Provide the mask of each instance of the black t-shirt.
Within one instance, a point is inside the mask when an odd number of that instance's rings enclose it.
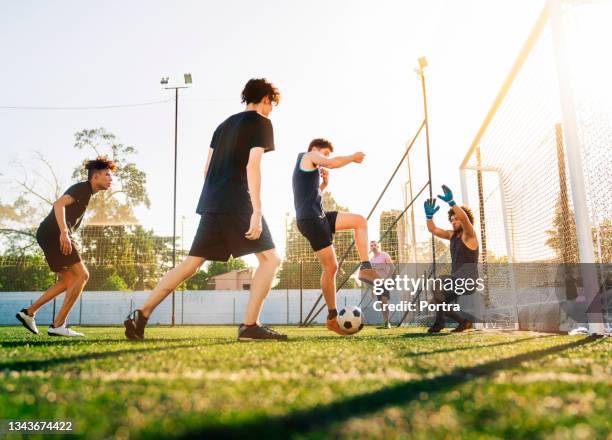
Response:
[[[273,128],[270,120],[255,111],[246,111],[231,116],[218,126],[213,135],[210,147],[214,149],[196,212],[201,215],[205,212],[218,213],[252,213],[252,206],[249,195],[246,168],[251,148],[262,147],[265,152],[274,151],[274,143]]]
[[[69,195],[74,199],[73,203],[65,207],[65,217],[66,223],[70,232],[74,232],[79,227],[91,197],[93,193],[91,185],[89,181],[85,181],[74,184],[65,191],[64,195]],[[50,233],[55,233],[59,234],[59,227],[55,215],[53,207],[50,213],[43,221],[40,226]]]

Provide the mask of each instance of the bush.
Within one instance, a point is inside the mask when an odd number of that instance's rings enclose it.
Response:
[[[102,284],[102,290],[109,291],[121,291],[128,290],[128,286],[125,282],[118,274],[114,273],[105,279]]]

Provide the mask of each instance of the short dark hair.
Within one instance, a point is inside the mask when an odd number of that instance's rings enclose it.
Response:
[[[309,144],[308,148],[308,152],[310,152],[313,148],[322,149],[326,148],[330,150],[330,152],[333,152],[334,150],[333,146],[331,142],[323,138],[317,138],[313,140]]]
[[[474,225],[474,216],[472,211],[469,207],[465,206],[460,206],[460,208],[464,211],[468,218],[471,224]],[[455,214],[452,208],[448,211],[448,220],[451,221],[451,217]]]
[[[270,82],[264,78],[253,78],[247,82],[241,94],[242,102],[248,104],[252,103],[256,104],[261,102],[264,97],[268,96],[271,102],[272,103],[278,105],[281,96],[279,90]]]
[[[93,160],[87,160],[84,166],[88,173],[88,180],[91,180],[92,176],[96,171],[110,169],[108,170],[113,171],[116,169],[116,165],[113,160],[109,159],[105,156],[99,156]]]

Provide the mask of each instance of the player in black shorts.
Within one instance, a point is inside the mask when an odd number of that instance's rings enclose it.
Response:
[[[333,150],[333,145],[326,139],[314,139],[310,144],[307,151],[298,155],[295,165],[292,179],[297,225],[300,232],[309,242],[316,254],[322,266],[321,284],[324,298],[328,307],[327,328],[341,335],[348,334],[337,324],[336,295],[336,276],[338,264],[334,247],[332,243],[334,231],[345,230],[354,230],[356,246],[361,262],[358,278],[364,282],[371,284],[379,277],[376,271],[372,269],[368,255],[368,235],[366,219],[360,215],[342,212],[324,212],[322,205],[321,192],[327,187],[329,179],[329,169],[343,167],[351,163],[361,163],[366,155],[360,151],[349,156],[329,157]]]
[[[52,210],[39,226],[36,235],[37,241],[44,253],[50,269],[58,274],[59,280],[29,307],[18,312],[16,318],[32,333],[38,334],[35,318],[36,312],[44,305],[65,291],[66,293],[62,306],[48,330],[48,336],[82,336],[84,335],[65,326],[68,315],[88,280],[89,274],[79,255],[78,247],[73,239],[72,235],[80,225],[92,195],[100,191],[110,188],[112,181],[111,173],[115,168],[113,161],[103,157],[85,162],[85,167],[88,172],[88,180],[72,185],[58,200],[54,202]]]
[[[448,203],[451,208],[448,212],[448,219],[452,226],[453,230],[444,230],[437,227],[433,220],[433,216],[440,209],[436,205],[436,199],[428,199],[424,204],[427,221],[427,225],[429,232],[440,238],[450,240],[451,262],[451,273],[450,277],[455,279],[459,278],[476,280],[479,276],[477,267],[479,251],[479,244],[473,227],[474,219],[472,211],[466,206],[457,206],[453,199],[452,191],[444,184],[442,187],[444,194],[437,197]],[[439,333],[445,326],[445,315],[459,323],[453,332],[461,332],[473,327],[473,323],[456,312],[439,310],[436,314],[436,319],[433,325],[428,329],[428,333]],[[458,294],[453,290],[447,291],[437,289],[434,293],[434,301],[438,304],[455,302]],[[461,293],[465,295],[474,293],[474,289]]]
[[[280,99],[280,92],[266,79],[250,79],[242,92],[242,101],[247,105],[244,111],[231,116],[218,126],[212,137],[205,169],[205,180],[196,212],[202,216],[188,257],[164,276],[159,282],[143,306],[124,321],[126,338],[133,340],[143,340],[145,327],[149,317],[158,304],[181,283],[196,273],[206,260],[227,261],[230,256],[237,257],[254,253],[260,262],[251,284],[250,296],[244,320],[238,330],[238,340],[285,339],[288,338],[260,324],[259,315],[280,263],[269,229],[263,216],[260,195],[261,175],[260,164],[264,153],[274,150],[273,128],[268,116]]]

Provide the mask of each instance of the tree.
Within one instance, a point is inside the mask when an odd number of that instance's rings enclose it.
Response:
[[[132,226],[137,222],[132,209],[138,205],[150,206],[146,185],[146,173],[138,168],[130,159],[136,152],[136,148],[119,143],[115,135],[102,128],[83,130],[75,134],[74,148],[80,150],[89,149],[96,155],[108,154],[116,163],[114,189],[97,193],[90,202],[86,224],[79,232],[82,258],[88,266],[91,274],[88,290],[102,290],[110,277],[115,275],[123,281],[115,286],[138,290],[153,287],[158,277],[169,267],[171,238],[155,236],[152,231],[145,231],[141,226]],[[21,164],[16,164],[22,171],[22,175],[14,180],[22,192],[12,204],[0,203],[0,229],[2,241],[0,245],[5,256],[10,256],[14,264],[11,270],[28,280],[27,270],[32,261],[36,261],[47,270],[42,254],[35,241],[35,227],[24,227],[23,224],[32,224],[32,218],[37,223],[50,212],[52,203],[59,198],[64,189],[59,181],[52,165],[38,152],[35,159],[42,165],[42,172],[31,171]],[[85,180],[87,176],[83,166],[77,166],[72,174],[73,180]],[[41,283],[33,281],[29,284],[38,291]]]
[[[90,201],[88,218],[90,223],[102,224],[133,223],[137,222],[132,209],[139,205],[150,206],[150,202],[146,187],[146,173],[138,168],[129,158],[138,151],[132,146],[127,146],[119,142],[114,134],[110,133],[103,128],[96,129],[86,129],[76,133],[74,148],[79,149],[90,149],[97,155],[108,154],[117,166],[113,174],[116,182],[110,190],[100,192]],[[82,165],[75,168],[72,177],[76,180],[87,180],[87,172]]]

